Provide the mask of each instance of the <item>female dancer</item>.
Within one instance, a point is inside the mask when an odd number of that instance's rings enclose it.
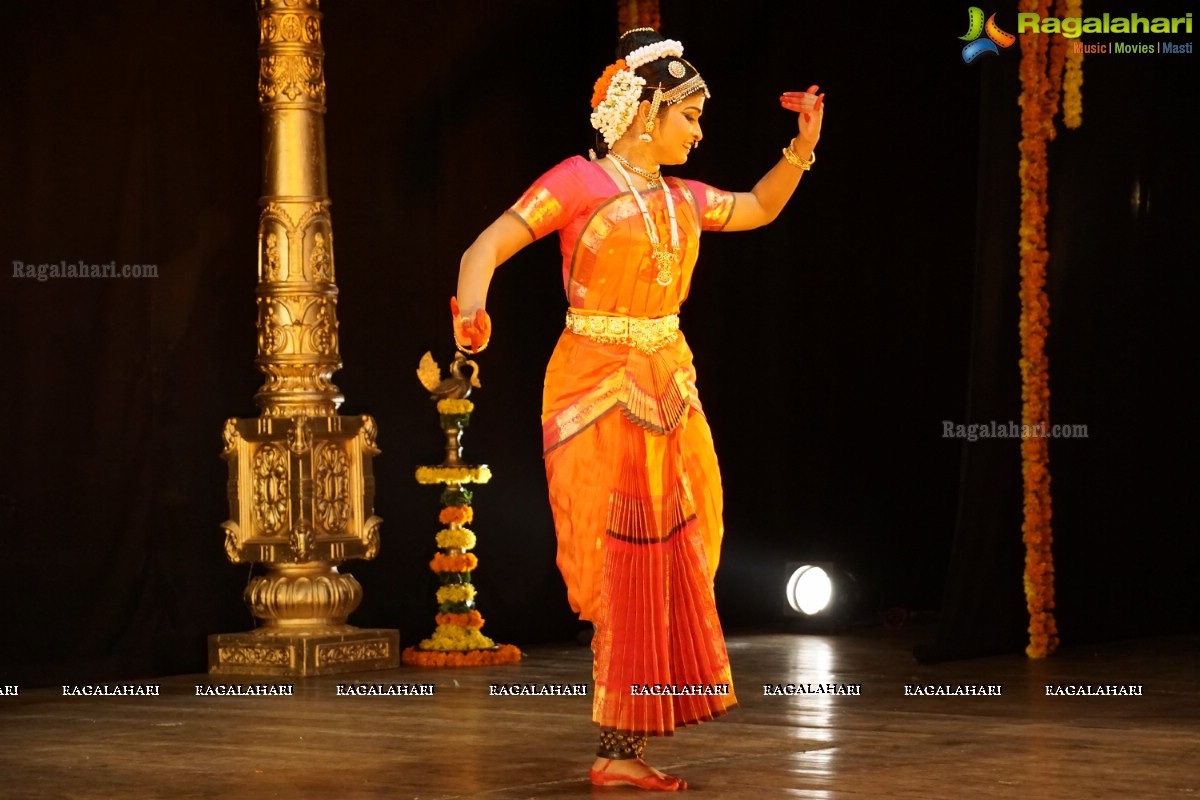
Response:
[[[462,256],[456,297],[450,300],[457,344],[473,353],[484,349],[492,329],[484,303],[494,271],[523,247],[554,231],[559,232],[568,309],[565,327],[547,368],[542,411],[544,457],[558,543],[557,559],[573,610],[594,624],[594,721],[600,725],[601,744],[589,776],[594,784],[627,784],[666,792],[686,788],[683,779],[657,771],[641,759],[646,738],[723,715],[736,701],[712,588],[723,530],[721,483],[711,435],[698,396],[691,352],[679,328],[678,310],[688,293],[701,231],[738,231],[760,227],[776,218],[813,162],[823,116],[823,96],[816,87],[781,95],[782,108],[798,113],[798,131],[775,166],[747,193],[729,193],[695,181],[664,177],[659,168],[683,164],[702,138],[700,120],[709,92],[698,72],[683,56],[682,45],[644,27],[620,36],[616,60],[596,82],[591,120],[598,133],[597,156],[569,158],[542,175],[507,212],[485,229]]]

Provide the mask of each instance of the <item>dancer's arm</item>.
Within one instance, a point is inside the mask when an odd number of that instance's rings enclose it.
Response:
[[[510,213],[505,213],[486,228],[466,250],[461,259],[456,295],[451,298],[451,312],[456,345],[477,354],[485,348],[491,336],[491,321],[485,309],[487,293],[495,270],[533,240],[528,227]]]
[[[457,295],[461,316],[472,318],[477,310],[485,307],[487,294],[495,269],[533,241],[529,229],[511,213],[504,213],[486,228],[466,250],[461,259],[457,287]]]
[[[729,231],[749,230],[767,224],[776,218],[791,197],[805,171],[789,163],[787,159],[781,158],[777,164],[761,178],[749,193],[736,193],[736,203],[728,221],[722,230]],[[798,113],[798,134],[789,145],[800,160],[809,161],[819,138],[824,110],[823,101],[824,93],[817,94],[819,87],[813,84],[806,92],[788,92],[781,95],[781,104],[784,108]]]

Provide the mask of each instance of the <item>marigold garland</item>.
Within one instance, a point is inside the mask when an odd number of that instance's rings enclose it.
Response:
[[[593,128],[600,132],[608,147],[612,147],[630,126],[636,115],[640,97],[646,85],[646,79],[629,70],[627,62],[621,62],[626,64],[626,69],[618,71],[609,79],[604,99],[592,110],[590,121]]]
[[[473,531],[465,528],[453,527],[440,530],[436,536],[437,547],[444,549],[456,549],[462,551],[469,551],[475,547],[477,539]]]
[[[466,505],[445,506],[439,514],[439,521],[445,525],[462,525],[471,523],[473,520],[473,510],[471,506]]]
[[[594,84],[594,89],[591,101],[591,106],[594,110],[605,100],[610,83],[617,73],[626,68],[626,63],[624,59],[619,59],[607,67]]]
[[[490,650],[454,651],[423,650],[416,648],[406,648],[402,653],[402,661],[407,664],[418,666],[443,667],[500,665],[519,662],[523,653],[514,645],[502,644]]]
[[[1071,130],[1081,127],[1083,110],[1081,89],[1083,82],[1082,68],[1084,56],[1082,49],[1071,48],[1067,50],[1065,72],[1063,83],[1063,118],[1065,126]],[[1082,18],[1082,0],[1068,0],[1066,15]]]
[[[495,647],[495,642],[481,633],[479,629],[462,627],[453,625],[438,625],[433,635],[428,639],[422,641],[419,649],[449,651],[484,650]]]
[[[635,28],[648,27],[659,30],[661,26],[661,20],[659,4],[658,0],[618,0],[618,28],[620,33],[624,33]]]
[[[430,563],[430,569],[436,573],[461,573],[474,571],[478,565],[478,559],[474,554],[466,553],[459,555],[449,555],[441,553],[436,553]]]
[[[1046,231],[1048,172],[1047,145],[1056,135],[1054,120],[1063,91],[1065,67],[1073,61],[1064,37],[1027,32],[1020,34],[1022,54],[1020,69],[1022,88],[1020,99],[1022,136],[1020,144],[1021,218],[1019,233],[1020,244],[1021,310],[1020,324],[1022,393],[1022,425],[1048,428],[1050,391],[1045,343],[1049,326],[1049,302],[1045,290],[1046,267],[1049,259]],[[1021,441],[1024,506],[1023,536],[1026,552],[1023,582],[1030,619],[1027,656],[1042,659],[1055,651],[1059,642],[1055,616],[1049,460],[1047,436],[1030,436]],[[1020,12],[1050,16],[1050,0],[1021,0]],[[1058,0],[1054,14],[1059,17],[1081,15],[1081,0]],[[1066,80],[1067,104],[1075,103],[1083,76],[1069,71]]]
[[[452,584],[439,587],[436,593],[436,597],[439,604],[444,603],[466,603],[474,599],[476,595],[476,590],[472,584],[467,583],[463,584]]]
[[[416,469],[416,480],[422,484],[438,484],[487,483],[491,478],[491,472],[487,465],[482,466],[460,467],[430,466],[421,466]]]
[[[440,613],[435,616],[435,624],[440,625],[454,625],[459,627],[480,629],[484,626],[485,620],[478,611],[472,610],[465,613]]]
[[[464,399],[450,398],[442,399],[437,402],[437,410],[441,416],[463,416],[468,415],[474,410],[474,405],[472,401]]]

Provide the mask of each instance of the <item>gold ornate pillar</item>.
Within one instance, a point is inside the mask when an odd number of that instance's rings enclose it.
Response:
[[[224,523],[226,554],[233,563],[261,563],[264,571],[251,579],[243,596],[260,626],[249,632],[209,636],[209,673],[301,676],[398,667],[398,630],[354,628],[346,620],[363,599],[360,583],[337,568],[347,558],[372,558],[378,553],[380,518],[373,514],[374,486],[372,459],[378,452],[375,421],[369,416],[338,416],[343,397],[330,378],[340,367],[333,240],[326,177],[324,136],[325,90],[319,0],[259,0],[259,97],[263,120],[262,209],[258,226],[257,365],[267,378],[255,397],[262,413],[256,418],[226,420],[223,457],[228,461],[231,519]]]

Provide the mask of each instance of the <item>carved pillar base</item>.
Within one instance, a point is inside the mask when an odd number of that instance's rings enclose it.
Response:
[[[290,630],[264,628],[245,633],[209,635],[208,640],[209,675],[247,675],[293,677],[304,677],[354,672],[394,669],[399,666],[399,631],[392,629],[361,629],[343,624],[320,634],[295,632]]]
[[[270,565],[266,574],[252,579],[244,592],[244,598],[253,615],[262,622],[261,627],[246,633],[211,635],[209,639],[209,673],[214,674],[306,676],[395,668],[399,665],[398,631],[387,629],[359,629],[345,622],[362,600],[362,588],[353,576],[339,573],[335,565],[326,561],[310,561],[302,563]]]

